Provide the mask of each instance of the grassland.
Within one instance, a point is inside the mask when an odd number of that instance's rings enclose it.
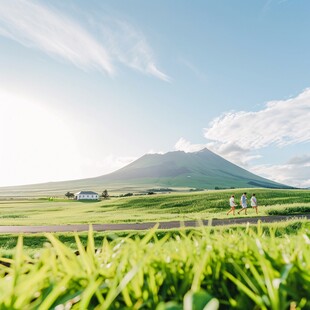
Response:
[[[260,223],[260,227],[263,233],[268,236],[271,229],[273,232],[275,237],[280,237],[280,238],[299,234],[302,231],[310,231],[310,222],[306,220],[299,220],[293,219],[284,222],[270,223]],[[132,231],[117,231],[113,232],[109,231],[103,232],[94,232],[93,234],[95,247],[100,248],[103,239],[105,238],[110,241],[121,238],[134,238],[137,236],[142,239],[149,231],[138,231],[134,232]],[[43,248],[48,240],[45,233],[28,234],[24,232],[23,237],[23,246],[24,252],[28,255],[34,255]],[[14,253],[18,238],[22,234],[0,234],[0,257],[12,257]],[[235,231],[241,232],[246,230],[248,226],[235,224],[231,226],[204,227],[211,234],[216,234],[221,235]],[[197,230],[197,228],[189,227],[183,227],[180,229],[167,229],[169,230],[159,229],[156,232],[156,238],[161,239],[167,235],[175,237],[175,236],[180,235],[180,232],[187,234]],[[75,240],[75,232],[70,232],[68,233],[54,233],[53,235],[58,238],[61,242],[74,251],[78,250]],[[80,232],[79,237],[83,245],[86,246],[88,236],[87,232]],[[257,224],[248,224],[252,231],[257,232]]]
[[[86,249],[78,235],[74,236],[78,255],[51,234],[46,235],[48,242],[37,255],[29,256],[24,250],[23,241],[20,236],[12,259],[1,258],[4,265],[0,268],[0,309],[144,309],[169,310],[194,309],[198,310],[211,309],[310,309],[310,248],[309,229],[300,225],[296,233],[277,238],[275,228],[258,226],[254,228],[217,229],[203,228],[187,231],[174,232],[158,236],[158,231],[154,230],[142,235],[128,235],[102,238],[97,244],[91,230],[88,235]]]
[[[231,194],[235,194],[237,202],[244,190],[238,190],[228,190],[208,191],[196,193],[178,193],[162,194],[115,198],[97,202],[81,202],[72,200],[56,199],[52,200],[43,198],[39,199],[25,200],[4,200],[0,201],[0,225],[47,225],[93,223],[120,223],[133,222],[183,220],[195,220],[227,217],[225,213],[229,210],[228,201]],[[300,214],[310,212],[310,190],[285,190],[255,189],[259,204],[259,215],[286,214]],[[255,216],[254,211],[249,208],[248,216]],[[252,194],[253,189],[248,189],[248,196]]]
[[[310,309],[310,222],[305,220],[292,220],[282,223],[247,226],[184,228],[166,231],[157,230],[134,232],[100,232],[54,234],[16,235],[0,234],[0,309],[123,309],[190,310],[243,309]],[[61,199],[9,200],[0,200],[0,225],[55,225],[60,224],[132,222],[201,219],[226,217],[229,196],[234,193],[237,201],[244,190],[225,190],[185,194],[168,194],[114,198],[98,202],[80,202]],[[256,189],[260,215],[285,214],[297,214],[310,212],[310,191],[296,190],[276,190]],[[249,210],[250,217],[255,215],[253,210]],[[249,195],[253,192],[247,189]]]

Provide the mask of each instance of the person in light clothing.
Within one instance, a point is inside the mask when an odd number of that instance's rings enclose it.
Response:
[[[235,215],[235,208],[237,205],[235,203],[234,199],[234,195],[232,195],[229,200],[230,209],[227,213],[227,215],[231,212],[233,212],[233,215]]]
[[[247,200],[246,193],[242,193],[244,194],[242,195],[240,201],[242,208],[239,212],[238,210],[238,214],[240,214],[240,212],[245,211],[245,215],[247,215]]]
[[[256,212],[257,215],[258,213],[257,199],[255,195],[256,194],[252,194],[251,200],[251,204],[252,208],[254,208]]]

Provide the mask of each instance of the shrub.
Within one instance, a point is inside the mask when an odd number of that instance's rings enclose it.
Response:
[[[310,207],[308,206],[301,206],[299,207],[288,207],[281,209],[277,209],[269,210],[267,211],[268,215],[289,215],[300,214],[309,213],[310,211]]]

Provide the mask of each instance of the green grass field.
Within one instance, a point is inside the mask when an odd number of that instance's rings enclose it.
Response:
[[[306,230],[310,231],[310,222],[306,220],[293,220],[277,223],[261,223],[260,226],[265,235],[269,235],[271,229],[276,237],[283,237],[296,235],[302,231]],[[23,237],[23,248],[26,254],[32,256],[42,249],[48,240],[45,233],[28,234],[24,232]],[[103,238],[107,238],[110,241],[120,238],[126,238],[124,237],[134,238],[138,235],[141,239],[146,235],[148,231],[142,231],[117,231],[113,232],[109,231],[105,232],[94,232],[94,242],[97,249],[101,246]],[[0,234],[0,257],[12,257],[14,253],[18,238],[21,234]],[[209,232],[211,234],[217,234],[221,235],[233,231],[245,231],[246,227],[244,224],[240,225],[209,227],[205,227]],[[53,235],[56,237],[68,247],[75,251],[77,248],[75,241],[75,233],[71,232],[69,233],[54,233]],[[159,240],[168,234],[171,236],[181,235],[179,229],[167,229],[169,230],[158,229],[156,232],[156,236]],[[83,245],[86,246],[88,236],[87,232],[82,232],[78,234]],[[196,230],[196,228],[184,228],[180,229],[184,233],[189,233]],[[257,231],[257,224],[251,224],[251,230],[255,232]]]
[[[196,193],[161,194],[116,198],[112,198],[104,201],[94,202],[86,202],[70,201],[62,199],[56,199],[52,201],[48,199],[22,200],[4,200],[0,201],[0,225],[49,225],[68,224],[91,223],[118,223],[133,222],[181,220],[195,220],[227,217],[225,213],[229,210],[228,201],[231,194],[235,194],[235,200],[238,202],[241,195],[244,190],[228,190],[208,191]],[[255,189],[259,205],[259,215],[286,214],[300,214],[310,212],[310,190],[285,190]],[[255,216],[254,210],[249,207],[248,216]],[[254,189],[248,189],[248,197],[249,199]]]
[[[234,226],[187,228],[176,230],[157,230],[133,232],[102,232],[45,234],[26,234],[22,236],[6,234],[0,235],[0,309],[145,309],[168,310],[265,309],[310,309],[310,222],[305,220],[292,220],[280,223]],[[234,193],[237,201],[245,189],[201,192],[197,193],[169,194],[115,198],[98,202],[80,202],[61,199],[7,200],[0,201],[0,225],[47,225],[89,223],[110,223],[202,219],[227,217],[229,196]],[[255,189],[259,204],[259,215],[287,214],[292,215],[310,212],[310,191],[298,190],[277,190]],[[254,210],[249,209],[248,216],[255,216]],[[253,190],[247,190],[249,198]]]
[[[277,229],[273,225],[230,229],[226,228],[213,229],[208,227],[162,234],[155,229],[140,235],[129,235],[95,238],[90,230],[87,238],[74,235],[75,248],[79,250],[79,255],[74,254],[71,248],[50,234],[45,235],[48,242],[36,255],[30,255],[24,251],[23,238],[19,238],[12,259],[1,258],[4,265],[0,265],[0,309],[109,309],[203,310],[230,309],[310,309],[310,247],[309,230],[303,221],[298,224],[291,222],[290,235],[284,234],[276,238]]]

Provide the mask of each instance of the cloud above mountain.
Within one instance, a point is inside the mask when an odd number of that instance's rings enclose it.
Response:
[[[243,111],[226,113],[214,119],[207,128],[204,129],[204,135],[207,139],[215,142],[219,144],[225,144],[232,143],[246,150],[254,150],[263,148],[272,144],[276,146],[281,147],[291,144],[306,142],[310,142],[310,124],[309,120],[310,106],[310,89],[307,89],[294,98],[283,100],[268,102],[264,108],[258,111],[252,112]]]
[[[174,147],[176,151],[183,151],[187,153],[196,152],[202,150],[203,148],[207,147],[207,144],[193,144],[189,141],[182,137],[181,137],[176,143]]]
[[[286,100],[270,101],[260,110],[256,111],[239,111],[226,113],[214,119],[204,130],[204,136],[208,141],[204,144],[194,144],[181,137],[175,145],[175,149],[193,152],[206,147],[227,159],[241,166],[248,168],[253,172],[283,183],[290,184],[296,186],[306,187],[310,182],[309,160],[310,156],[309,154],[300,155],[293,157],[283,164],[273,165],[260,165],[252,166],[251,161],[261,158],[263,148],[272,147],[279,149],[298,144],[309,144],[310,140],[310,123],[309,119],[310,111],[310,87],[295,97]]]
[[[306,188],[310,187],[310,155],[305,155],[300,157],[300,161],[295,157],[283,164],[273,165],[257,165],[252,167],[251,172],[255,173],[262,176],[273,179],[280,183],[285,184],[290,184],[297,187]],[[307,157],[307,161],[303,160]]]

